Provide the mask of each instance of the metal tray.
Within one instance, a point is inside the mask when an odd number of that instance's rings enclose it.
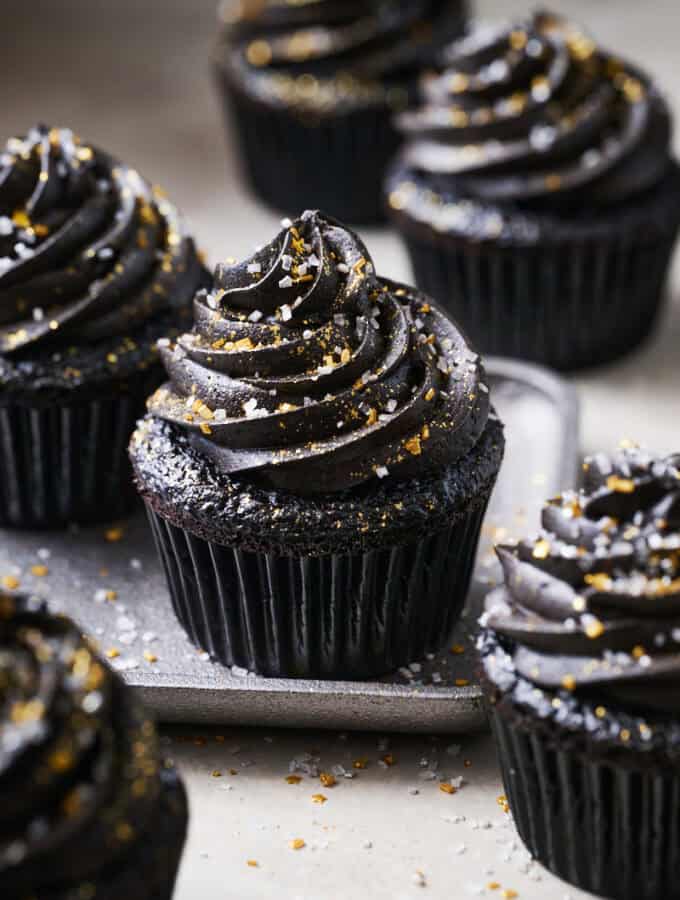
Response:
[[[543,499],[576,482],[578,462],[578,408],[574,389],[544,369],[509,360],[491,358],[486,365],[495,405],[506,425],[507,455],[483,530],[474,583],[465,613],[444,653],[375,682],[352,682],[270,679],[223,668],[195,650],[177,624],[143,513],[122,524],[122,533],[101,528],[59,533],[0,531],[0,575],[18,579],[21,588],[46,596],[54,609],[69,613],[94,637],[126,679],[160,720],[177,722],[460,733],[478,728],[484,723],[480,688],[475,682],[474,649],[470,638],[484,593],[498,575],[492,548],[495,541],[535,529]]]

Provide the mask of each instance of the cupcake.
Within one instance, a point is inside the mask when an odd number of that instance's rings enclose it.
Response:
[[[483,366],[454,324],[417,290],[377,277],[367,249],[355,234],[319,212],[306,212],[251,258],[232,267],[217,266],[213,291],[196,295],[194,329],[160,350],[170,379],[149,401],[149,412],[133,436],[130,449],[137,485],[146,503],[177,616],[195,644],[222,662],[268,675],[359,678],[382,674],[441,648],[466,598],[481,522],[503,455],[503,429],[491,410]]]
[[[406,4],[393,0],[313,0],[303,3],[283,3],[278,0],[242,0],[225,4],[225,21],[213,60],[218,86],[230,114],[228,132],[235,128],[240,143],[243,162],[253,189],[265,203],[289,213],[314,204],[350,222],[372,222],[384,219],[381,184],[388,163],[400,140],[392,122],[393,113],[415,100],[418,71],[433,58],[436,49],[462,31],[466,0],[415,0]]]
[[[175,208],[133,170],[75,137],[70,130],[36,127],[24,139],[11,139],[0,157],[0,470],[0,526],[54,527],[73,521],[92,522],[112,519],[126,512],[135,497],[125,448],[148,393],[161,383],[162,371],[155,346],[156,339],[177,327],[190,310],[191,298],[207,277]]]
[[[659,459],[636,448],[594,457],[585,462],[585,490],[567,493],[548,503],[543,512],[543,529],[537,537],[498,550],[506,581],[490,595],[480,642],[485,689],[509,804],[524,844],[536,859],[560,877],[585,890],[618,900],[654,900],[677,895],[680,858],[678,838],[680,783],[680,455]]]
[[[170,900],[186,834],[187,806],[184,788],[175,771],[161,763],[156,730],[119,677],[113,673],[69,619],[50,615],[40,600],[0,593],[0,795],[0,879],[3,897],[13,900],[120,900]]]
[[[680,173],[671,148],[671,117],[665,101],[644,73],[602,49],[572,24],[543,13],[516,27],[479,27],[447,50],[447,70],[425,78],[421,106],[400,116],[399,125],[408,142],[386,179],[390,212],[409,249],[418,285],[457,317],[483,352],[519,357],[567,371],[610,361],[637,347],[652,329],[663,299],[665,281],[680,218]]]

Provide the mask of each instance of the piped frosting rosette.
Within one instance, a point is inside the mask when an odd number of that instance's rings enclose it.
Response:
[[[365,246],[355,234],[321,213],[307,211],[295,223],[286,222],[281,233],[251,258],[234,266],[217,266],[213,291],[201,291],[195,299],[195,328],[160,349],[170,380],[149,401],[149,412],[188,431],[196,445],[226,474],[305,495],[353,488],[377,478],[405,478],[450,465],[475,446],[489,419],[489,399],[482,364],[453,323],[416,291],[378,277]]]
[[[507,641],[508,656],[495,674],[518,675],[540,690],[575,692],[577,696],[672,714],[680,712],[680,457],[657,458],[638,448],[619,451],[612,459],[601,454],[586,460],[584,489],[580,493],[567,493],[548,503],[543,512],[543,530],[535,539],[522,541],[515,547],[498,548],[506,583],[491,593],[483,623]]]
[[[391,186],[390,204],[396,209],[436,208],[441,227],[498,235],[504,225],[496,210],[570,212],[586,204],[589,210],[609,208],[656,186],[671,168],[671,121],[667,104],[645,74],[597,45],[588,35],[573,24],[549,13],[539,13],[528,21],[502,26],[480,25],[449,48],[445,70],[424,76],[421,106],[399,115],[399,125],[408,142],[399,167],[411,171]],[[440,204],[450,198],[464,203],[453,211]],[[419,182],[423,181],[430,194],[421,196]]]
[[[0,354],[14,356],[50,342],[86,343],[129,333],[160,313],[187,305],[203,278],[200,261],[175,207],[135,171],[77,138],[70,129],[34,127],[25,138],[11,138],[0,158]]]

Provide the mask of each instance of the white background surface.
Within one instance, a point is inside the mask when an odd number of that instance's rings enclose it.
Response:
[[[503,896],[483,886],[496,881],[528,900],[583,896],[524,862],[522,851],[514,848],[512,828],[495,801],[501,790],[490,741],[486,737],[464,740],[460,758],[446,754],[447,738],[438,744],[442,771],[451,776],[464,774],[468,782],[455,797],[440,793],[436,782],[421,781],[419,759],[434,757],[430,739],[394,738],[395,767],[380,769],[375,736],[349,736],[347,743],[330,734],[231,732],[218,744],[210,734],[204,746],[173,739],[168,748],[188,780],[192,809],[191,834],[175,900],[251,900],[276,896],[284,900],[346,900],[350,898],[462,898],[479,890],[487,897]],[[255,205],[239,183],[232,147],[224,142],[221,114],[206,65],[215,22],[212,0],[36,0],[28,4],[5,0],[0,38],[0,139],[26,130],[35,121],[72,126],[85,138],[110,150],[165,187],[186,214],[212,263],[225,255],[241,256],[273,234],[279,217]],[[680,280],[677,265],[673,299],[654,339],[628,360],[576,378],[584,409],[583,450],[608,449],[627,436],[663,451],[680,448]],[[612,47],[643,62],[667,88],[680,114],[679,11],[677,0],[557,1],[552,5],[585,22]],[[328,791],[308,777],[297,787],[285,783],[290,758],[315,748],[321,750],[324,767],[366,756],[370,767]],[[397,238],[388,232],[368,231],[364,233],[382,274],[408,280],[410,270]],[[529,4],[481,0],[480,12],[506,16],[529,8]],[[289,839],[302,837],[308,845],[298,852],[288,849]],[[329,798],[323,806],[312,803],[311,795],[320,792]],[[426,888],[412,881],[418,868],[425,874]],[[246,859],[257,859],[259,868],[248,868]],[[462,769],[462,758],[472,760],[470,769]]]

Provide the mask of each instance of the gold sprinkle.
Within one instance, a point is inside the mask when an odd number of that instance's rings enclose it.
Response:
[[[522,50],[526,46],[528,39],[526,32],[517,29],[512,31],[510,35],[510,45],[513,50]]]
[[[434,388],[430,388],[425,395],[424,399],[429,402],[433,400],[436,394],[435,390]]]
[[[116,648],[112,647],[106,651],[106,657],[110,659],[114,659],[120,656],[120,651]]]
[[[626,729],[622,729],[621,733],[620,734],[621,740],[625,743],[629,742],[631,738],[631,734],[630,730]]]
[[[376,424],[378,420],[378,416],[377,412],[375,408],[371,408],[368,413],[366,421],[366,425],[369,426]]]
[[[407,451],[414,456],[418,456],[422,454],[421,440],[419,435],[416,435],[405,441],[404,446]]]
[[[562,184],[562,180],[559,174],[554,173],[546,176],[544,181],[545,185],[548,190],[553,191],[559,190]]]
[[[454,683],[458,687],[463,687],[467,686],[471,683],[468,679],[462,678],[457,678]]]
[[[246,861],[247,866],[253,868],[257,868],[259,865],[257,861],[258,860],[250,859]]]
[[[210,776],[214,778],[218,778],[222,777],[222,772],[219,770],[213,770]]]
[[[449,78],[448,83],[449,90],[454,94],[459,94],[465,92],[469,85],[469,78],[465,75],[461,73],[455,73]]]
[[[297,838],[290,841],[289,844],[290,848],[294,850],[300,850],[306,846],[306,844],[304,840],[300,838]]]
[[[158,661],[158,656],[150,651],[146,650],[143,655],[145,660],[150,663],[154,663]]]
[[[31,572],[34,576],[39,577],[44,577],[49,574],[49,570],[47,566],[42,564],[36,564],[31,567]]]
[[[455,787],[449,783],[445,782],[439,783],[439,790],[444,793],[451,795],[455,794],[457,791]]]
[[[619,493],[630,494],[635,491],[635,484],[633,480],[619,477],[621,476],[613,475],[607,479],[607,488],[612,491]]]
[[[20,587],[20,582],[18,578],[12,575],[2,576],[1,583],[4,588],[8,590],[15,590]]]
[[[465,647],[461,644],[454,644],[450,649],[450,653],[454,655],[461,655],[465,653]]]
[[[646,652],[644,647],[640,645],[637,645],[632,649],[631,654],[634,659],[638,660],[642,657],[646,655]]]
[[[31,222],[29,217],[24,210],[18,210],[13,213],[12,218],[13,223],[19,228],[25,229],[31,227]]]
[[[333,788],[337,783],[335,776],[329,773],[322,773],[319,775],[319,779],[322,785],[327,788]]]
[[[290,785],[295,785],[299,784],[303,779],[298,775],[291,774],[291,775],[286,776],[286,782]]]
[[[317,804],[324,804],[328,798],[322,794],[318,793],[313,795],[312,796],[312,801]]]
[[[603,706],[598,706],[595,710],[595,714],[597,718],[602,719],[606,716],[606,708]]]
[[[518,896],[518,891],[511,889],[506,889],[502,891],[502,897],[506,900],[515,900]]]
[[[630,77],[628,77],[624,80],[622,88],[624,95],[629,102],[634,103],[640,102],[645,97],[645,92],[642,83],[637,79]]]
[[[576,687],[576,681],[573,675],[569,674],[563,677],[561,683],[563,688],[569,691],[574,691]]]
[[[108,542],[115,543],[121,541],[124,536],[124,529],[120,527],[113,527],[106,530],[105,535],[105,540]]]
[[[353,768],[360,770],[366,769],[368,762],[367,758],[358,758],[353,763]]]
[[[119,841],[126,842],[130,841],[134,835],[134,831],[131,825],[125,822],[116,824],[115,834]]]
[[[118,362],[118,358],[117,354],[113,353],[108,353],[106,357],[107,361],[111,364],[115,364]]]
[[[208,435],[212,434],[212,430],[211,428],[207,423],[203,422],[199,426],[200,429],[203,434]]]
[[[495,881],[492,881],[487,884],[487,889],[492,891],[500,889],[501,885],[500,883]]]
[[[389,767],[395,766],[396,762],[395,757],[390,752],[382,757],[382,762]]]
[[[501,808],[504,813],[509,813],[510,809],[508,801],[506,795],[501,795],[497,797],[497,803]]]
[[[596,619],[587,624],[585,631],[586,634],[589,639],[596,639],[602,636],[605,631],[605,627],[601,621]]]
[[[246,51],[246,56],[249,63],[257,67],[267,66],[272,58],[272,52],[269,44],[263,40],[257,40],[250,43]]]

